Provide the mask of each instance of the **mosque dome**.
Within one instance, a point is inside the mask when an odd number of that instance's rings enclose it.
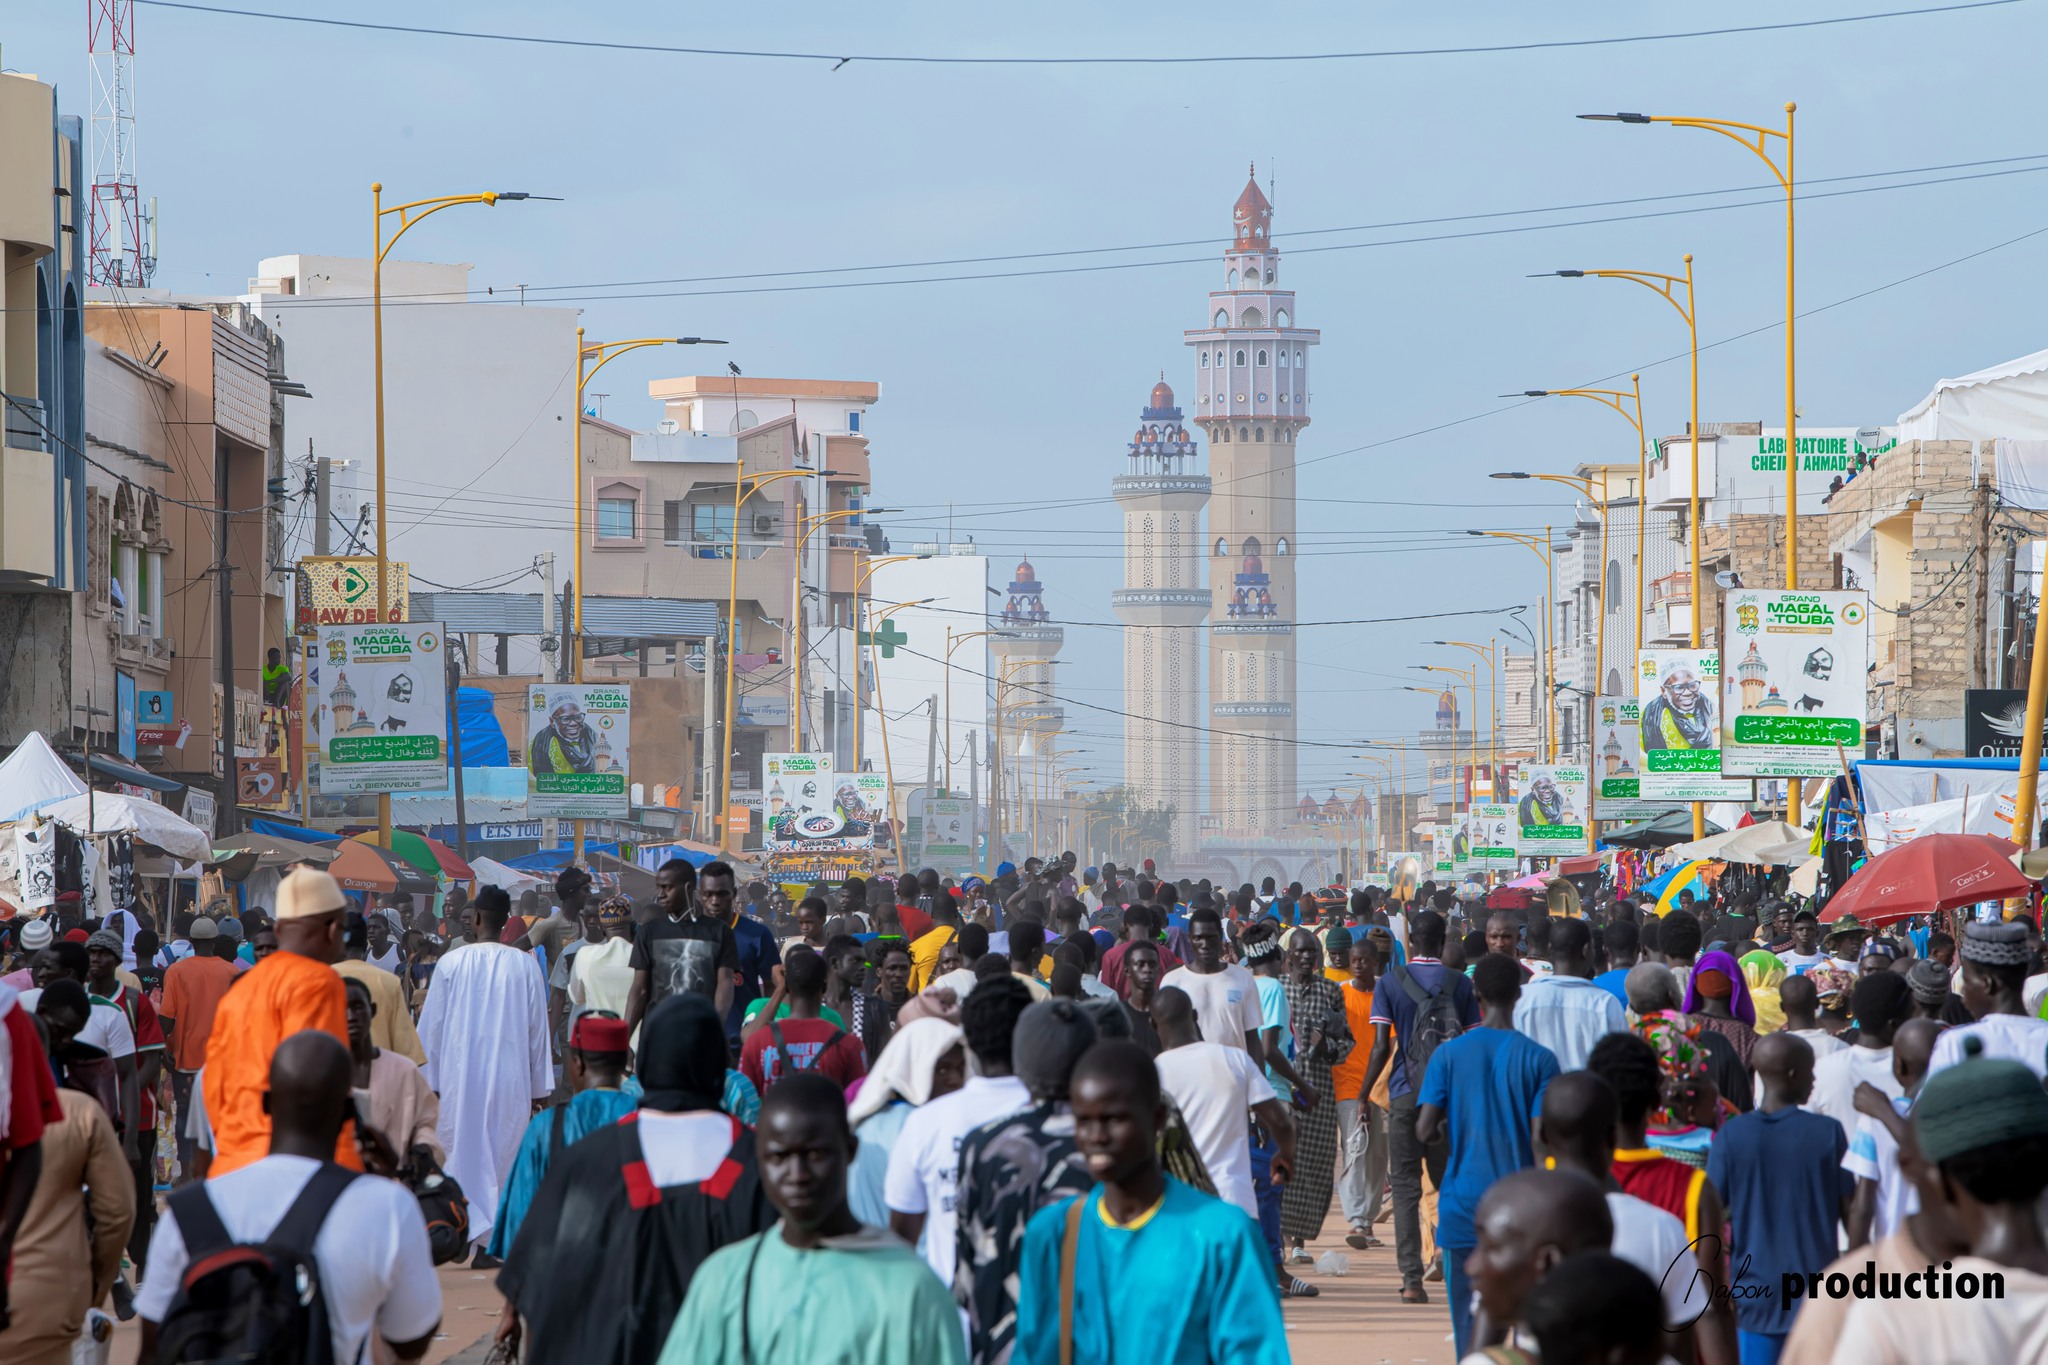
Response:
[[[1171,409],[1175,403],[1175,397],[1172,389],[1163,379],[1152,388],[1148,407],[1156,410]]]

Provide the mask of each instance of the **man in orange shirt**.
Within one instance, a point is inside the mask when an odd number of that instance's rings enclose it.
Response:
[[[175,1100],[181,1121],[177,1125],[180,1168],[190,1173],[193,1163],[192,1140],[181,1117],[190,1110],[192,1081],[204,1064],[218,1005],[237,975],[234,963],[237,942],[220,934],[215,920],[204,915],[193,920],[187,934],[195,951],[172,965],[165,974],[158,1014],[167,1037]]]
[[[302,867],[287,876],[278,889],[275,931],[279,948],[247,971],[218,1004],[208,1045],[203,1083],[205,1110],[214,1130],[215,1152],[208,1174],[215,1177],[262,1159],[269,1153],[271,1126],[264,1104],[273,1052],[284,1038],[309,1028],[329,1033],[347,1047],[346,988],[332,965],[342,956],[344,895],[334,877],[324,872]],[[336,1162],[360,1171],[352,1124],[347,1124],[337,1145]]]
[[[1338,1186],[1341,1207],[1349,1226],[1346,1242],[1359,1251],[1380,1244],[1370,1231],[1380,1215],[1387,1176],[1388,1152],[1386,1079],[1383,1075],[1371,1096],[1360,1096],[1373,1031],[1370,1016],[1379,958],[1362,931],[1356,935],[1340,925],[1329,931],[1326,940],[1332,962],[1348,962],[1352,977],[1342,985],[1346,1017],[1354,1042],[1348,1057],[1332,1066],[1332,1087],[1338,1103],[1338,1135],[1342,1144]]]

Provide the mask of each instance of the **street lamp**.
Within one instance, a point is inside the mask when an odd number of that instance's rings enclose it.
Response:
[[[1546,585],[1541,651],[1544,655],[1542,674],[1546,690],[1553,677],[1551,607],[1554,595],[1552,528],[1546,525],[1542,539],[1521,533],[1504,531],[1470,530],[1463,533],[1469,536],[1505,539],[1522,545],[1540,557],[1546,569]],[[1553,709],[1546,699],[1544,725],[1548,761],[1555,762],[1555,731]]]
[[[381,297],[381,270],[384,260],[407,231],[427,217],[453,206],[472,204],[494,207],[497,203],[555,198],[522,192],[490,192],[432,197],[386,208],[381,202],[382,182],[373,182],[373,247],[372,272],[373,332],[373,394],[377,532],[376,565],[377,618],[380,624],[389,622],[385,415]],[[391,840],[391,814],[389,793],[378,794],[379,844],[388,848]],[[398,226],[387,241],[384,234],[386,217],[396,215]],[[224,708],[232,706],[232,697],[224,699]]]
[[[1448,666],[1428,664],[1410,664],[1412,670],[1444,673],[1467,682],[1472,714],[1472,738],[1468,747],[1472,765],[1476,767],[1477,732],[1476,719],[1476,686],[1477,664],[1469,669],[1460,669]],[[1453,814],[1455,818],[1458,786],[1456,768],[1457,751],[1456,747],[1457,729],[1455,717],[1455,688],[1452,686],[1453,710],[1452,741]],[[1466,797],[1466,811],[1469,818],[1471,801],[1469,786]]]
[[[1497,638],[1484,647],[1471,642],[1440,640],[1428,642],[1435,645],[1465,649],[1486,662],[1489,670],[1492,708],[1489,751],[1494,785],[1499,782],[1499,738],[1500,714],[1498,700],[1499,675]]]
[[[899,874],[907,870],[907,861],[904,854],[893,779],[893,758],[887,734],[887,715],[882,694],[873,625],[876,614],[871,601],[867,604],[866,619],[870,665],[875,674],[875,696],[884,749],[885,779],[887,786],[892,833],[896,846]],[[937,599],[927,598],[901,602],[880,609],[880,614],[885,620],[889,613],[909,607],[925,605]],[[856,709],[856,730],[864,723],[864,716]]]
[[[1639,439],[1638,473],[1636,503],[1637,539],[1637,561],[1634,646],[1637,653],[1641,651],[1646,554],[1645,533],[1647,506],[1647,439],[1640,394],[1640,377],[1632,374],[1632,395],[1615,389],[1577,388],[1557,390],[1526,390],[1517,395],[1502,395],[1506,397],[1536,397],[1559,396],[1588,398],[1612,409],[1637,430]],[[1606,493],[1603,486],[1603,576],[1605,560]],[[1635,411],[1632,417],[1623,403],[1624,399],[1632,396]],[[1496,475],[1493,477],[1519,477],[1510,475]]]
[[[1605,568],[1608,561],[1608,486],[1606,473],[1603,467],[1597,497],[1601,521],[1601,536],[1598,560],[1599,588],[1597,595],[1600,606],[1594,635],[1596,688],[1604,685],[1604,640],[1606,611]],[[1580,478],[1569,476],[1514,472],[1491,474],[1490,478],[1514,480],[1537,480],[1562,484],[1582,493],[1588,500],[1594,500],[1593,481],[1589,478]],[[1640,621],[1640,600],[1638,600],[1638,617]]]
[[[721,735],[721,799],[717,812],[721,845],[729,835],[730,800],[732,783],[734,731],[736,720],[736,659],[740,644],[737,618],[737,578],[740,553],[740,534],[743,502],[753,491],[782,479],[809,476],[833,477],[841,471],[801,467],[748,476],[744,469],[744,454],[735,440],[735,489],[726,637],[725,699]]]
[[[805,712],[801,687],[803,658],[805,650],[802,586],[804,549],[812,535],[823,526],[849,517],[895,513],[901,509],[857,507],[799,517],[799,534],[795,545],[792,584],[791,686],[792,708],[791,744],[793,749],[803,751],[802,730]]]

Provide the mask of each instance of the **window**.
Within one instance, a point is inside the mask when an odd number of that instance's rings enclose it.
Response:
[[[1289,542],[1284,536],[1276,540],[1275,551],[1276,556],[1287,556],[1290,552],[1290,547]]]
[[[1229,546],[1227,538],[1220,537],[1215,541],[1214,555],[1218,557],[1227,557],[1229,550]]]
[[[1238,440],[1242,442],[1247,442],[1251,440],[1250,430],[1246,427],[1240,427],[1238,430]]]
[[[1260,349],[1257,353],[1257,358],[1256,362],[1258,366],[1263,367],[1269,365],[1269,353],[1264,349]]]
[[[1264,315],[1258,307],[1246,307],[1241,316],[1241,325],[1248,328],[1257,328],[1264,326]]]
[[[630,540],[636,536],[637,498],[599,498],[598,503],[597,534],[599,539]]]
[[[689,515],[688,504],[682,501],[670,500],[663,502],[663,544],[673,546],[683,543],[686,523]]]
[[[1266,438],[1263,426],[1255,428],[1255,441],[1260,443],[1264,442]]]
[[[1234,364],[1239,367],[1243,367],[1246,363],[1246,352],[1242,349],[1237,349],[1234,354]]]
[[[165,555],[161,552],[149,552],[144,555],[144,569],[147,579],[147,592],[142,601],[148,615],[144,633],[156,638],[162,638],[165,630],[164,597],[164,577]]]
[[[695,542],[729,546],[733,536],[733,508],[729,503],[690,503],[691,539]]]
[[[1280,367],[1284,368],[1288,366],[1289,360],[1288,352],[1283,348],[1278,354],[1278,363]]]
[[[1239,272],[1235,267],[1228,271],[1227,284],[1229,289],[1234,290],[1238,288],[1240,280]]]
[[[1199,363],[1201,368],[1208,368],[1210,363],[1208,350],[1204,349],[1201,353]]]
[[[1248,267],[1245,272],[1244,279],[1246,284],[1256,284],[1260,282],[1260,273],[1256,267]]]
[[[1290,316],[1287,310],[1281,309],[1276,311],[1275,318],[1275,325],[1280,328],[1287,328],[1290,324]]]
[[[1215,327],[1220,328],[1228,327],[1228,315],[1227,310],[1222,309],[1218,309],[1214,316],[1213,322]]]
[[[862,429],[862,411],[857,409],[847,411],[847,430],[849,434],[859,434]]]
[[[1610,560],[1606,568],[1605,582],[1602,590],[1603,604],[1603,613],[1611,608],[1611,604],[1619,601],[1620,566],[1618,560]]]
[[[1224,365],[1225,357],[1223,349],[1219,348],[1215,353],[1215,365],[1220,368]]]
[[[1304,363],[1304,351],[1300,348],[1295,349],[1295,363],[1298,367]]]

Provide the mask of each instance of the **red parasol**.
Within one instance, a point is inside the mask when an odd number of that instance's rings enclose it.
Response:
[[[2017,846],[2005,840],[1982,834],[1938,833],[1923,835],[1867,861],[1828,902],[1818,917],[1826,923],[1852,913],[1865,923],[1875,923],[1992,900],[2028,895],[2034,886],[2011,861]]]

